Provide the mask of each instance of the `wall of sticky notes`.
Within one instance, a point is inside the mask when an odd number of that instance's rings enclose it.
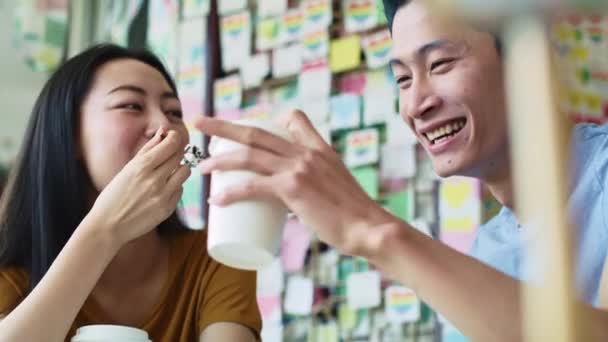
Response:
[[[575,121],[584,121],[602,123],[608,120],[608,16],[593,14],[570,14],[559,18],[552,26],[552,35],[555,54],[560,70],[559,76],[563,86],[561,97],[561,104],[564,111]]]
[[[435,175],[424,152],[397,113],[397,89],[388,65],[392,43],[380,0],[329,0],[271,1],[274,7],[260,0],[220,13],[221,73],[214,81],[214,116],[228,120],[244,118],[270,120],[296,108],[304,111],[327,142],[339,152],[353,176],[369,196],[394,215],[409,222],[419,230],[461,250],[470,242],[481,219],[482,201],[480,184],[467,182],[444,185]],[[264,341],[438,341],[443,327],[436,314],[409,289],[392,282],[362,259],[340,255],[336,250],[322,243],[296,217],[286,221],[280,254],[274,263],[258,273],[258,300],[264,323],[262,337]],[[440,234],[441,221],[438,216],[442,210],[453,214],[447,225],[454,233]],[[235,18],[247,18],[247,29],[236,30]],[[451,203],[445,208],[439,205],[441,196]],[[463,217],[456,216],[463,207],[466,211]]]

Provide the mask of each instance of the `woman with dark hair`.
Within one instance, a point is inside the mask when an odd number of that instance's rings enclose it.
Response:
[[[154,341],[253,341],[259,338],[261,324],[255,296],[255,273],[235,270],[216,263],[206,253],[206,233],[188,231],[178,221],[175,212],[184,181],[190,176],[190,168],[180,165],[188,135],[183,121],[175,84],[160,61],[150,53],[130,51],[113,45],[100,45],[92,48],[69,60],[55,72],[44,87],[35,104],[19,158],[14,166],[0,206],[0,341],[63,341],[69,339],[78,327],[91,324],[119,324],[146,330]]]

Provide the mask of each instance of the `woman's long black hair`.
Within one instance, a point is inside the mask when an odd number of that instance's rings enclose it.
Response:
[[[119,59],[133,59],[145,63],[159,71],[176,94],[177,90],[173,80],[159,59],[149,52],[129,50],[118,46],[105,44],[95,46],[70,59],[52,75],[43,88],[34,105],[19,155],[12,169],[7,186],[0,202],[0,268],[15,267],[23,269],[29,275],[30,289],[34,288],[45,274],[72,234],[88,212],[87,191],[92,185],[82,161],[77,158],[80,110],[86,95],[90,90],[96,71],[107,62]],[[183,229],[175,213],[159,226],[159,233],[164,235]]]

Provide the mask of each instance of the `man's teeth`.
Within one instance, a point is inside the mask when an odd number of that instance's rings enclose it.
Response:
[[[426,133],[427,138],[434,144],[442,141],[448,138],[452,133],[456,133],[462,129],[465,125],[466,121],[464,120],[458,120],[458,121],[447,123],[447,124],[432,131]]]

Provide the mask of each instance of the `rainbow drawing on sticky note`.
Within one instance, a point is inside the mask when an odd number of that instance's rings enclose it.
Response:
[[[230,83],[221,84],[216,88],[217,94],[217,96],[221,99],[225,101],[229,101],[239,91],[240,87],[236,82],[232,82]]]
[[[363,22],[367,20],[372,16],[375,16],[376,4],[372,1],[352,1],[347,5],[347,9],[346,13],[348,17],[353,19],[359,22]]]
[[[367,36],[362,39],[362,43],[366,57],[368,66],[374,68],[382,66],[387,64],[389,60],[390,54],[392,47],[392,41],[388,30],[384,30],[377,33]]]
[[[349,146],[353,149],[355,154],[359,156],[364,155],[368,153],[369,149],[375,147],[377,143],[377,135],[370,132],[367,133],[352,135],[349,141]]]
[[[417,296],[413,293],[401,293],[394,292],[386,299],[389,306],[390,304],[391,309],[399,313],[406,313],[412,310],[413,306],[417,303]]]
[[[222,19],[222,32],[227,35],[232,37],[236,37],[242,34],[245,30],[248,24],[249,20],[249,16],[245,13],[246,14],[241,14],[228,17]]]
[[[328,0],[321,0],[319,1],[310,1],[305,3],[306,19],[314,23],[318,23],[322,22],[326,19],[329,14],[329,4]]]
[[[240,106],[241,98],[241,94],[242,90],[239,76],[230,76],[223,79],[217,80],[214,84],[214,106],[216,110],[222,110],[230,108],[237,108]]]
[[[593,42],[597,43],[601,43],[603,39],[603,33],[601,28],[596,26],[592,27],[590,27],[588,28],[588,32],[589,36]]]
[[[392,323],[397,323],[414,322],[418,320],[420,316],[420,302],[414,291],[408,288],[398,285],[391,285],[385,289],[385,312],[387,320]]]
[[[298,34],[301,30],[304,23],[304,14],[300,11],[296,10],[288,12],[283,16],[282,20],[283,26],[287,33],[293,35]]]
[[[368,47],[368,51],[370,55],[376,58],[385,58],[389,53],[392,46],[392,43],[390,39],[386,39],[386,40],[377,41],[375,42],[371,42],[369,46]]]
[[[202,65],[193,65],[188,67],[182,68],[179,70],[177,78],[181,84],[182,83],[191,84],[197,81],[204,81],[204,70]]]
[[[327,31],[323,30],[308,34],[302,39],[302,43],[304,48],[312,50],[317,50],[324,44],[328,43],[328,35]]]

